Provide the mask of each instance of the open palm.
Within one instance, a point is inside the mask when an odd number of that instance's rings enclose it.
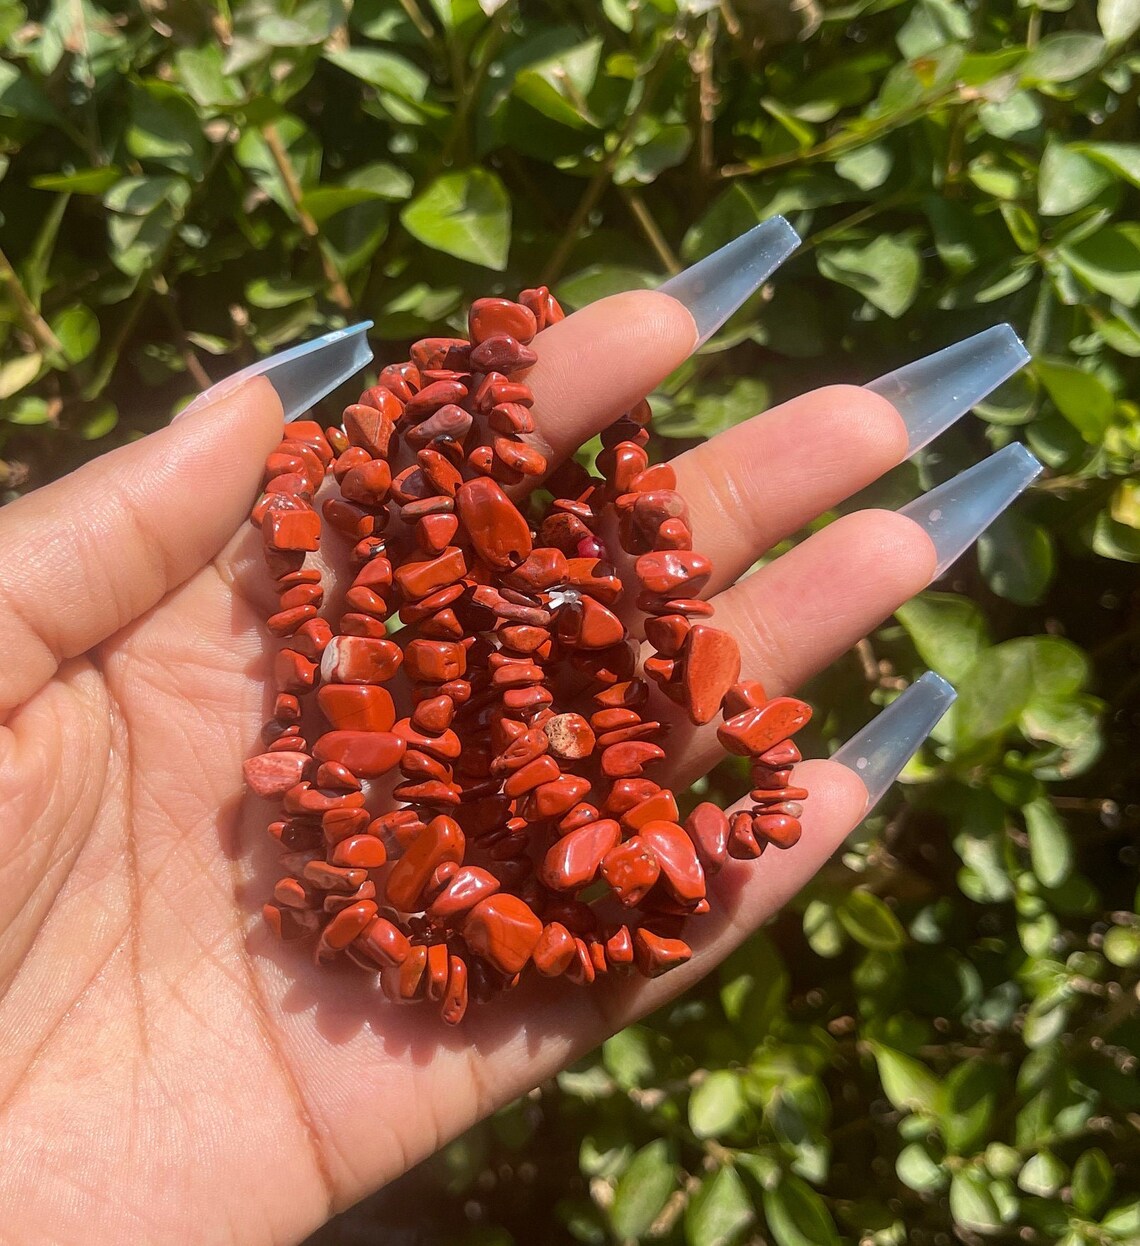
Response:
[[[801,844],[756,863],[731,862],[714,881],[714,914],[693,925],[694,959],[662,979],[574,988],[563,982],[528,985],[446,1029],[432,1009],[392,1007],[368,976],[351,967],[317,969],[297,946],[276,944],[256,916],[274,878],[265,803],[243,796],[240,773],[265,717],[272,658],[256,556],[240,532],[282,417],[273,388],[261,380],[17,503],[0,514],[0,711],[7,712],[0,753],[0,1141],[1,1242],[289,1243],[702,975],[805,882],[860,818],[866,794],[851,773],[829,762],[803,763],[797,781],[811,789]],[[696,547],[713,555],[717,622],[739,640],[744,675],[781,694],[819,670],[929,580],[935,562],[929,538],[908,518],[864,511],[833,524],[739,584],[734,582],[766,548],[896,464],[907,451],[904,426],[888,403],[854,387],[822,390],[764,414],[675,460],[680,488],[690,502]],[[696,335],[688,312],[668,296],[644,292],[605,299],[545,331],[535,343],[541,360],[530,374],[540,441],[555,463],[651,389],[688,355]],[[672,724],[670,785],[682,789],[718,758],[715,732],[661,712]]]

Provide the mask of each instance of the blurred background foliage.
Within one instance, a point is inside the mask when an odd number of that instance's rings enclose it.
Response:
[[[1028,497],[938,588],[914,601],[807,691],[820,708],[810,748],[825,753],[927,665],[956,682],[961,699],[894,794],[799,899],[698,989],[323,1229],[315,1243],[659,1243],[828,1246],[832,1243],[1140,1243],[1140,919],[1137,915],[1140,562],[1140,226],[1136,220],[1140,174],[1140,0],[281,0],[143,0],[138,4],[0,2],[0,484],[8,498],[164,421],[192,392],[267,351],[367,315],[380,362],[403,357],[408,339],[458,326],[471,297],[546,281],[571,308],[619,289],[652,284],[773,212],[787,213],[806,240],[799,254],[656,398],[658,450],[669,454],[819,382],[863,380],[1005,318],[1020,329],[1035,362],[950,435],[859,501],[893,506],[1013,438],[1024,439],[1050,469]],[[747,779],[727,761],[692,794],[731,801]]]

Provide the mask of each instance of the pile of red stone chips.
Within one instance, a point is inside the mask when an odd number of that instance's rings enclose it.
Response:
[[[394,1002],[433,1001],[448,1023],[458,1023],[469,1005],[514,987],[526,969],[579,983],[633,970],[651,978],[689,959],[685,920],[709,912],[705,878],[731,857],[749,859],[798,841],[804,791],[791,784],[798,752],[789,737],[810,718],[809,707],[791,698],[768,699],[759,683],[741,680],[737,643],[709,622],[713,607],[701,597],[712,563],[692,548],[691,524],[671,466],[647,460],[649,405],[643,401],[604,430],[595,478],[572,460],[553,471],[526,437],[535,430],[527,371],[538,359],[530,343],[564,313],[544,287],[477,301],[469,312],[469,339],[426,338],[343,413],[343,428],[291,422],[267,463],[265,488],[252,512],[280,600],[267,628],[284,641],[275,661],[276,701],[262,737],[267,750],[244,765],[249,788],[284,805],[268,830],[286,851],[266,920],[283,939],[313,938],[319,963],[342,956],[380,977],[384,994]],[[675,793],[649,776],[668,769],[666,730],[653,712],[663,695],[699,725],[723,715],[717,735],[728,752],[751,758],[751,808],[730,815],[706,802],[681,822]],[[349,588],[327,586],[309,559],[323,538],[343,543],[354,573]],[[607,538],[635,559],[636,587],[627,591],[607,554]],[[630,629],[644,629],[650,657]]]

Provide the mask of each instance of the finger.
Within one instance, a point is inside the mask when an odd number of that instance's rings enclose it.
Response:
[[[912,520],[888,511],[862,511],[840,518],[787,553],[714,598],[714,625],[734,637],[740,649],[742,678],[760,680],[770,697],[790,693],[849,649],[931,581],[937,554],[929,536]],[[666,781],[678,791],[706,772],[724,753],[716,735],[716,722],[695,728],[680,708],[664,702],[660,707],[660,720],[670,728],[670,756],[680,759]]]
[[[689,311],[674,298],[654,291],[632,291],[602,299],[553,324],[535,338],[533,346],[539,360],[525,377],[534,394],[533,414],[537,430],[528,440],[547,457],[551,470],[578,447],[640,401],[689,356],[697,342],[697,328]]]
[[[905,458],[908,444],[907,430],[895,407],[876,394],[856,386],[832,386],[809,393],[761,414],[678,456],[672,463],[677,476],[677,489],[687,501],[692,521],[694,549],[714,552],[712,578],[701,595],[708,597],[733,582],[764,552],[832,507],[862,489]]]
[[[234,392],[142,440],[112,452],[7,507],[0,516],[0,606],[5,622],[0,634],[0,715],[19,704],[51,678],[62,662],[88,650],[142,614],[214,556],[243,520],[256,493],[265,458],[281,431],[282,405],[271,383],[256,378]]]

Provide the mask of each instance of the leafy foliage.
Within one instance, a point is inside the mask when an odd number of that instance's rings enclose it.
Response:
[[[1035,362],[950,435],[859,500],[891,506],[1017,437],[1050,467],[1045,480],[938,591],[922,595],[808,692],[819,705],[816,751],[846,736],[925,665],[955,681],[961,698],[893,795],[802,897],[704,986],[464,1138],[314,1241],[358,1240],[367,1223],[433,1225],[428,1240],[824,1244],[1015,1240],[1093,1244],[1139,1241],[1140,922],[1136,892],[1137,563],[1140,559],[1140,312],[1138,0],[805,0],[612,0],[544,5],[505,0],[235,0],[230,4],[0,3],[0,482],[9,498],[105,448],[158,426],[189,394],[256,355],[363,315],[373,319],[380,358],[399,358],[408,339],[456,325],[470,296],[547,281],[570,306],[659,279],[776,211],[787,213],[806,240],[799,256],[657,395],[659,449],[675,451],[822,381],[861,381],[1004,318],[1024,332]],[[734,799],[746,777],[729,761],[698,787],[702,798]]]

